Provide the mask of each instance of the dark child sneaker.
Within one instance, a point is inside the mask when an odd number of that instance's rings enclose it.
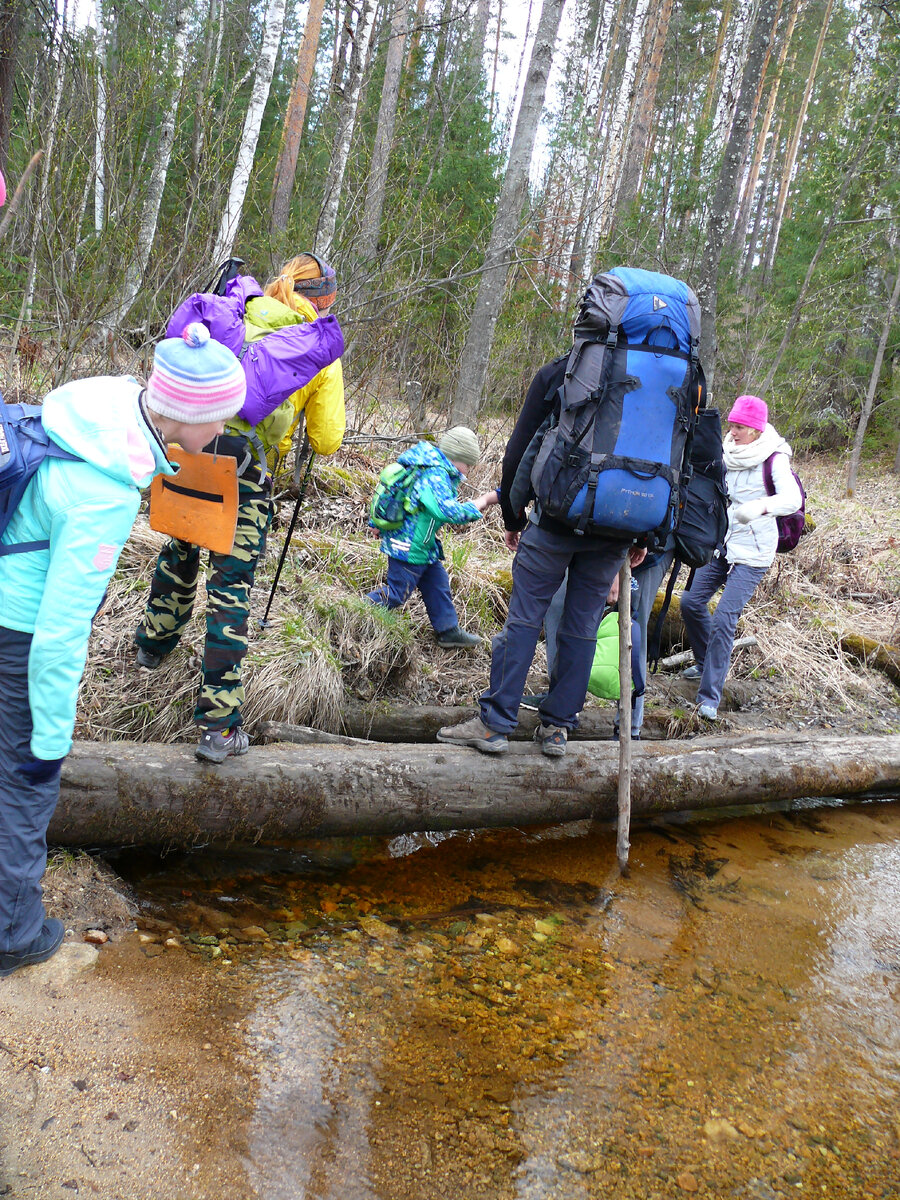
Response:
[[[435,633],[437,644],[442,647],[449,649],[456,649],[461,648],[470,649],[481,645],[483,640],[479,635],[469,633],[463,630],[458,625],[450,629]]]
[[[154,670],[158,668],[166,656],[165,653],[159,652],[144,648],[135,637],[134,641],[137,648],[137,653],[136,657],[138,665],[147,670]]]
[[[459,724],[441,728],[436,735],[438,741],[455,745],[473,747],[484,753],[499,753],[508,750],[508,740],[505,734],[489,730],[477,716]]]
[[[524,708],[531,711],[538,711],[542,703],[547,700],[549,693],[546,692],[529,695],[524,695],[520,701],[520,707]]]
[[[699,680],[702,676],[702,668],[693,663],[681,672],[681,677],[690,680]]]
[[[65,936],[65,925],[57,918],[46,918],[41,931],[31,945],[20,951],[0,954],[0,977],[8,976],[18,968],[43,962],[51,958],[59,948]]]
[[[247,753],[249,749],[249,736],[243,728],[239,726],[226,733],[219,731],[206,731],[202,736],[200,742],[195,751],[195,755],[199,760],[217,764],[222,763],[228,756],[239,756]]]
[[[548,726],[541,723],[536,728],[533,736],[535,741],[539,743],[543,754],[550,757],[560,757],[565,755],[567,747],[567,730],[563,727]]]

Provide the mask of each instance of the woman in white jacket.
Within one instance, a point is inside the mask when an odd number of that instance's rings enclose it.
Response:
[[[727,418],[730,428],[723,441],[728,490],[731,503],[724,553],[720,550],[710,564],[697,570],[690,589],[681,594],[681,611],[696,664],[684,672],[685,677],[699,679],[698,714],[708,720],[716,720],[740,614],[774,560],[778,541],[777,517],[793,514],[801,507],[802,497],[790,467],[791,448],[768,421],[768,407],[758,396],[738,396]],[[763,464],[770,458],[774,495],[767,494]],[[711,616],[707,604],[718,588],[723,588],[715,613]]]

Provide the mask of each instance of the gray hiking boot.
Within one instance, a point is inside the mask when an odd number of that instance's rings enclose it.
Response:
[[[226,733],[219,731],[207,731],[203,733],[200,742],[195,751],[195,755],[199,760],[217,764],[222,763],[228,756],[239,756],[247,753],[249,749],[249,736],[243,728],[239,726]]]
[[[561,757],[565,755],[567,747],[567,728],[544,725],[542,722],[536,728],[533,736],[535,741],[539,743],[543,754],[550,757]]]
[[[65,927],[62,921],[55,918],[46,918],[43,923],[42,928],[36,939],[28,946],[19,951],[0,954],[0,977],[7,976],[20,967],[44,962],[56,953],[63,941],[65,934]]]
[[[438,741],[450,744],[473,747],[484,753],[499,753],[508,750],[508,740],[506,735],[491,730],[485,726],[479,717],[475,716],[467,721],[440,729],[436,735]]]
[[[144,648],[135,638],[135,644],[137,648],[136,660],[139,666],[147,670],[154,670],[159,667],[167,655],[163,652],[159,652]]]
[[[442,647],[449,649],[465,648],[470,649],[481,645],[483,640],[479,635],[469,633],[463,630],[458,625],[450,629],[435,633],[437,644]]]

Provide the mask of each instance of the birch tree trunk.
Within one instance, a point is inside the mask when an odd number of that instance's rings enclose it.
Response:
[[[461,359],[459,376],[450,419],[450,425],[463,424],[474,428],[481,403],[495,329],[517,235],[522,206],[527,192],[529,170],[557,36],[565,0],[545,0],[537,29],[506,170],[487,248],[480,285]]]
[[[751,134],[750,119],[760,71],[767,51],[772,27],[778,7],[778,0],[761,0],[752,31],[733,122],[718,176],[708,219],[706,241],[698,279],[697,291],[702,313],[700,354],[705,369],[708,389],[712,392],[717,348],[717,339],[715,326],[719,267],[727,233],[732,227],[734,210]]]
[[[105,151],[107,131],[107,82],[106,78],[107,66],[107,34],[103,0],[96,0],[95,6],[97,42],[97,90],[94,173],[94,231],[99,237],[104,227],[105,205]]]
[[[633,16],[625,61],[620,78],[619,89],[610,127],[610,134],[601,172],[598,205],[598,219],[600,236],[606,234],[611,227],[620,175],[624,164],[624,152],[628,117],[633,99],[635,78],[650,4],[650,0],[637,0]]]
[[[271,211],[271,229],[273,233],[285,233],[287,226],[300,146],[321,31],[325,0],[310,0],[306,21],[298,52],[295,78],[284,121],[281,144],[273,181]]]
[[[264,17],[263,39],[240,143],[235,163],[228,195],[219,228],[213,255],[213,262],[220,262],[231,253],[237,232],[254,162],[261,125],[271,85],[285,21],[286,0],[269,0]]]
[[[785,63],[802,4],[802,0],[794,0],[780,49],[774,77],[770,89],[761,129],[757,139],[756,149],[744,190],[742,200],[733,238],[733,244],[737,247],[745,241],[751,212],[758,184],[761,165],[773,118],[783,76]]]
[[[759,0],[753,0],[749,3],[739,3],[729,25],[729,44],[722,70],[722,80],[711,131],[705,142],[704,155],[705,173],[711,175],[715,172],[723,149],[730,134],[749,50],[749,45],[755,25],[755,18],[758,11]]]
[[[783,166],[780,186],[767,242],[764,272],[764,277],[768,277],[772,271],[789,190],[795,166],[806,115],[834,5],[834,0],[826,0],[826,8],[796,123]]]
[[[375,259],[377,248],[386,190],[389,162],[393,142],[409,11],[409,0],[394,0],[395,5],[391,20],[391,28],[387,51],[385,73],[358,240],[358,257],[365,265]]]
[[[846,492],[847,497],[852,497],[855,493],[863,443],[877,388],[887,343],[900,300],[900,259],[897,260],[894,285],[881,333],[865,399],[856,432],[849,465]]]
[[[108,326],[113,329],[120,326],[133,306],[140,291],[156,235],[159,214],[175,138],[177,113],[184,74],[190,5],[189,0],[180,0],[176,13],[170,77],[171,94],[160,123],[160,135],[155,159],[151,170],[141,216],[134,255],[126,270],[119,303],[107,319]]]
[[[647,64],[635,102],[616,206],[620,213],[632,201],[639,191],[645,159],[645,153],[656,108],[656,96],[674,0],[659,0],[648,21],[648,40],[650,44]]]
[[[11,129],[15,71],[17,62],[22,16],[25,9],[25,0],[0,0],[0,169],[6,172],[9,138]]]
[[[330,253],[334,238],[342,189],[353,136],[366,61],[375,21],[377,4],[372,0],[364,0],[357,23],[354,44],[333,153],[326,182],[323,206],[319,217],[315,238],[316,253],[326,259]]]

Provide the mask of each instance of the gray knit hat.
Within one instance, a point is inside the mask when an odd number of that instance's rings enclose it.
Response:
[[[464,426],[457,426],[444,433],[439,442],[439,448],[450,461],[462,462],[471,468],[477,463],[481,455],[481,451],[477,436],[473,431]]]

